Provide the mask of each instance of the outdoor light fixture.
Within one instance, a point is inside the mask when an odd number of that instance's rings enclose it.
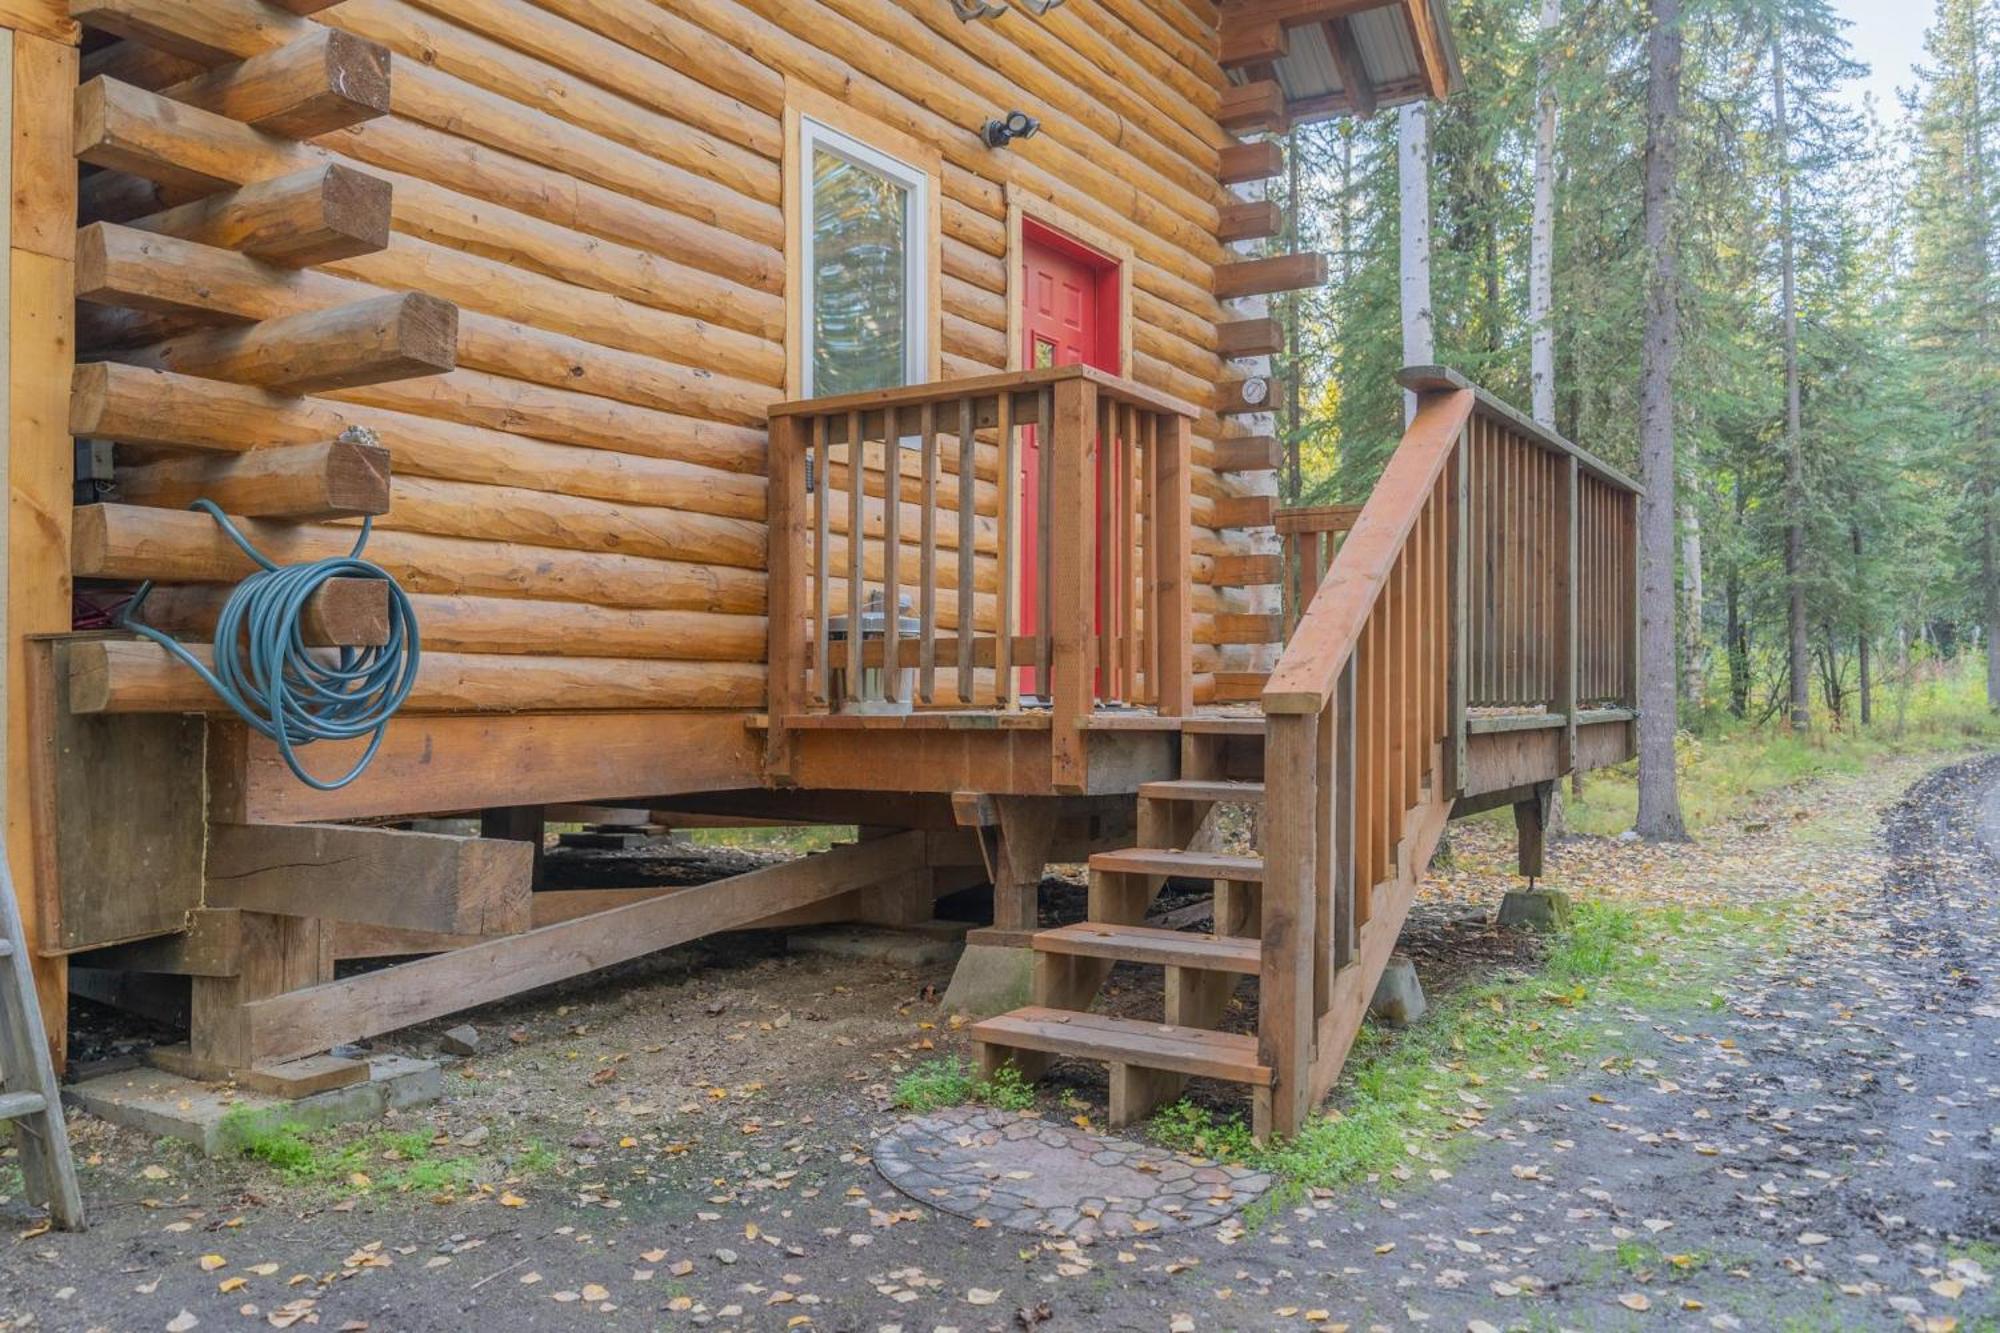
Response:
[[[1013,140],[1031,137],[1039,131],[1040,123],[1038,119],[1018,110],[1011,110],[1004,117],[986,122],[979,132],[982,140],[989,148],[998,149],[1007,147]]]
[[[1020,0],[1018,1],[1037,17],[1044,16],[1049,11],[1062,5],[1066,0]]]
[[[989,3],[985,0],[951,0],[953,11],[962,21],[969,22],[975,19],[993,20],[1007,13],[1009,9],[1003,4]]]

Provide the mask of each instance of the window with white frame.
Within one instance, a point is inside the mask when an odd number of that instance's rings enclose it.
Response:
[[[929,361],[927,236],[930,180],[924,172],[809,117],[801,117],[800,161],[806,178],[801,215],[801,293],[804,396],[813,397],[902,386],[926,379]]]

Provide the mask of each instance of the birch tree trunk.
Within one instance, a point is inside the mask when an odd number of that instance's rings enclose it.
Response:
[[[1809,649],[1804,586],[1804,485],[1797,324],[1795,253],[1785,71],[1782,42],[1777,29],[1772,38],[1773,116],[1774,149],[1778,157],[1779,232],[1781,272],[1781,309],[1786,410],[1785,425],[1786,524],[1784,561],[1787,589],[1791,728],[1795,731],[1806,731],[1810,722],[1809,685]]]
[[[1400,229],[1400,286],[1404,365],[1429,365],[1435,361],[1431,292],[1431,224],[1428,171],[1429,167],[1428,105],[1419,101],[1398,108],[1399,217]],[[1416,395],[1405,393],[1405,425],[1415,418]]]
[[[1649,262],[1642,343],[1639,437],[1640,479],[1645,491],[1640,504],[1641,626],[1638,740],[1639,786],[1636,831],[1647,838],[1679,840],[1686,836],[1678,798],[1675,764],[1676,698],[1674,603],[1676,484],[1673,373],[1678,350],[1677,259],[1673,233],[1682,65],[1681,0],[1649,0],[1652,23],[1648,38],[1648,72],[1643,180],[1643,239]]]
[[[1542,0],[1538,30],[1543,48],[1540,61],[1529,263],[1529,318],[1531,329],[1531,411],[1536,422],[1553,429],[1555,418],[1554,334],[1552,322],[1552,261],[1557,110],[1549,49],[1560,21],[1560,0]]]

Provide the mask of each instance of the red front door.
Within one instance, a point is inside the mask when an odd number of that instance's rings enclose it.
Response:
[[[1085,363],[1114,374],[1120,369],[1121,351],[1118,340],[1118,272],[1116,263],[1031,222],[1023,228],[1024,330],[1023,365],[1029,368]],[[1042,458],[1037,430],[1023,430],[1020,552],[1021,586],[1019,632],[1032,633],[1037,622],[1039,589],[1032,572],[1039,568],[1038,532]],[[1053,478],[1055,483],[1091,484],[1087,478]],[[1023,689],[1033,687],[1024,675]]]

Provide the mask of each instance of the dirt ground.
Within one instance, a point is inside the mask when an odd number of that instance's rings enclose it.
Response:
[[[906,970],[787,956],[776,936],[710,941],[472,1015],[481,1052],[448,1063],[442,1103],[313,1142],[289,1172],[248,1158],[212,1163],[130,1132],[78,1121],[73,1131],[95,1227],[80,1237],[41,1231],[17,1202],[0,1205],[0,1316],[20,1328],[125,1330],[308,1326],[350,1330],[677,1328],[871,1330],[1406,1328],[1990,1329],[2000,1326],[1991,1274],[2000,1271],[2000,998],[1986,986],[2000,931],[2000,756],[1935,770],[1911,763],[1773,798],[1750,819],[1688,848],[1581,839],[1557,847],[1551,877],[1573,891],[1705,907],[1810,892],[1824,907],[1783,952],[1744,952],[1710,1007],[1667,1015],[1613,1009],[1591,1015],[1616,1033],[1621,1059],[1520,1086],[1438,1089],[1478,1105],[1473,1147],[1448,1170],[1318,1192],[1258,1223],[1090,1248],[970,1225],[895,1193],[868,1161],[900,1073],[966,1042],[936,1011],[949,968]],[[1535,942],[1487,924],[1508,877],[1503,830],[1477,823],[1454,828],[1452,862],[1432,878],[1405,940],[1432,992],[1532,961]],[[1103,1073],[1076,1065],[1044,1088],[1043,1114],[1102,1124]],[[1149,989],[1139,972],[1119,976],[1115,1007],[1143,1010]],[[443,1022],[379,1044],[434,1055]]]

